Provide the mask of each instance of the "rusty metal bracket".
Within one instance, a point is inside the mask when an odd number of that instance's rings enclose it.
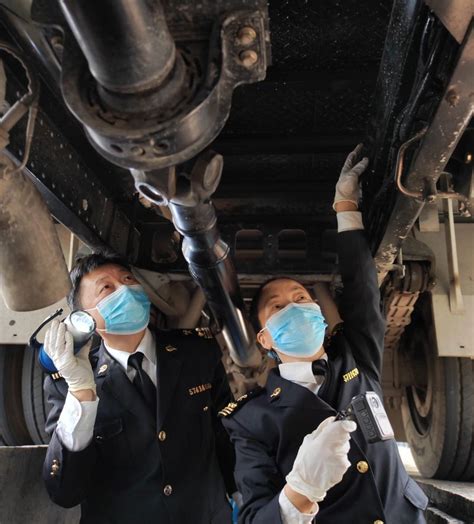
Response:
[[[424,134],[422,142],[406,176],[405,184],[401,184],[401,189],[391,213],[389,224],[378,247],[375,259],[379,272],[379,280],[382,281],[390,270],[400,248],[412,229],[425,204],[439,197],[465,200],[465,196],[453,193],[437,192],[436,183],[439,177],[444,171],[447,163],[464,131],[472,117],[474,106],[472,95],[474,72],[474,32],[472,22],[470,28],[467,32],[452,76],[430,126]],[[410,139],[402,150],[401,161],[406,150],[415,140]],[[403,165],[396,168],[397,179],[400,179]],[[410,194],[404,193],[407,184],[410,188]]]
[[[412,191],[408,189],[403,185],[402,180],[401,181],[404,168],[404,163],[406,150],[413,144],[417,142],[422,139],[425,135],[428,128],[425,127],[401,145],[398,152],[396,164],[395,176],[397,187],[400,192],[406,196],[411,197],[418,199],[423,197],[422,193],[418,191]]]
[[[436,182],[430,177],[426,177],[424,180],[424,191],[413,191],[404,186],[402,180],[402,176],[404,168],[404,160],[406,151],[410,146],[423,138],[427,134],[428,127],[425,127],[408,140],[401,145],[398,152],[396,166],[395,175],[397,187],[402,194],[408,197],[414,198],[419,201],[425,203],[434,203],[438,198],[445,199],[455,199],[462,202],[466,202],[468,199],[465,195],[452,191],[438,191],[436,187]]]

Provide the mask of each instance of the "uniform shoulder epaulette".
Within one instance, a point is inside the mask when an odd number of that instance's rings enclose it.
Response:
[[[236,399],[235,401],[231,402],[225,407],[220,411],[218,412],[218,416],[223,417],[227,417],[231,415],[252,399],[259,395],[263,392],[264,388],[257,386],[257,387]]]
[[[185,335],[196,335],[203,338],[207,339],[211,339],[215,338],[210,328],[206,327],[197,327],[199,328],[189,329],[183,329],[182,332]]]
[[[63,379],[62,375],[58,372],[53,372],[55,373],[50,373],[50,377],[51,377],[53,381],[57,381]]]

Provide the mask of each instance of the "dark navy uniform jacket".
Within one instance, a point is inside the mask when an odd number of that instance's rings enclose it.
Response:
[[[282,378],[276,368],[270,372],[265,388],[240,407],[224,410],[222,419],[236,449],[236,481],[244,502],[239,522],[249,524],[281,524],[278,498],[305,435],[312,432],[325,418],[347,408],[354,395],[373,390],[382,398],[380,380],[384,335],[384,321],[380,309],[380,300],[375,267],[362,230],[338,233],[339,262],[344,288],[339,305],[339,312],[344,322],[342,330],[334,336],[327,348],[329,372],[317,396],[304,387]],[[428,501],[423,492],[407,474],[402,463],[394,440],[367,444],[359,428],[352,436],[349,457],[351,465],[340,483],[329,490],[315,519],[316,524],[420,524],[426,522],[423,515]]]
[[[217,417],[217,411],[232,398],[217,343],[212,339],[207,339],[207,330],[189,330],[155,331],[157,357],[157,417],[153,416],[119,363],[110,356],[102,344],[93,363],[99,401],[93,440],[87,448],[78,452],[67,451],[54,431],[68,391],[64,380],[45,379],[45,390],[52,407],[45,427],[52,435],[44,465],[43,475],[50,498],[64,508],[82,504],[82,524],[180,524],[184,523],[223,524],[231,522],[230,506],[227,500],[223,477],[227,478],[227,489],[231,494],[235,489],[233,482],[234,454],[228,436]]]

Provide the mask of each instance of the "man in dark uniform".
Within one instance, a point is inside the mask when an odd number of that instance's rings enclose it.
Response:
[[[339,444],[326,438],[326,449],[321,453],[321,445],[310,447],[302,439],[314,431],[323,420],[341,410],[345,410],[354,396],[367,391],[374,391],[382,398],[380,379],[384,338],[384,326],[375,266],[364,236],[361,215],[357,210],[359,195],[358,178],[368,164],[367,157],[358,162],[361,149],[360,145],[347,158],[337,185],[334,208],[337,213],[339,266],[344,288],[339,304],[339,311],[343,321],[343,328],[334,335],[326,348],[322,346],[326,324],[319,308],[302,285],[291,279],[281,278],[271,280],[261,287],[252,304],[258,340],[263,347],[277,355],[280,365],[270,373],[265,387],[250,393],[223,410],[220,414],[236,448],[236,481],[243,498],[240,522],[248,524],[305,523],[332,524],[423,524],[427,497],[405,471],[394,440],[367,444],[360,429],[352,433],[348,457],[351,464],[340,482],[326,492],[318,487],[318,476],[301,467],[316,454],[321,464],[329,460]],[[324,421],[325,427],[335,422]]]
[[[42,473],[52,501],[64,507],[82,504],[81,523],[88,524],[172,524],[189,523],[220,524],[232,521],[223,478],[227,480],[227,494],[235,491],[233,484],[234,453],[226,432],[217,418],[217,412],[232,399],[222,362],[220,350],[208,329],[166,331],[149,328],[150,301],[124,261],[96,254],[83,258],[71,273],[73,287],[69,301],[72,308],[88,310],[95,320],[102,342],[98,350],[89,354],[90,344],[74,355],[72,337],[63,323],[53,322],[45,337],[45,349],[59,371],[45,380],[45,392],[52,407],[45,427],[52,435]]]

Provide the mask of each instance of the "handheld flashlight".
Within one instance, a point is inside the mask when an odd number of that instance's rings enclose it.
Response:
[[[66,325],[74,340],[74,352],[75,354],[82,349],[86,343],[90,340],[96,328],[96,323],[92,316],[87,312],[80,310],[75,310],[70,313],[63,321]],[[45,372],[50,374],[58,372],[53,362],[44,349],[44,345],[37,341],[36,337],[40,330],[55,318],[59,316],[63,313],[63,309],[60,308],[41,323],[31,336],[29,342],[29,346],[38,352],[38,359],[39,363]]]

